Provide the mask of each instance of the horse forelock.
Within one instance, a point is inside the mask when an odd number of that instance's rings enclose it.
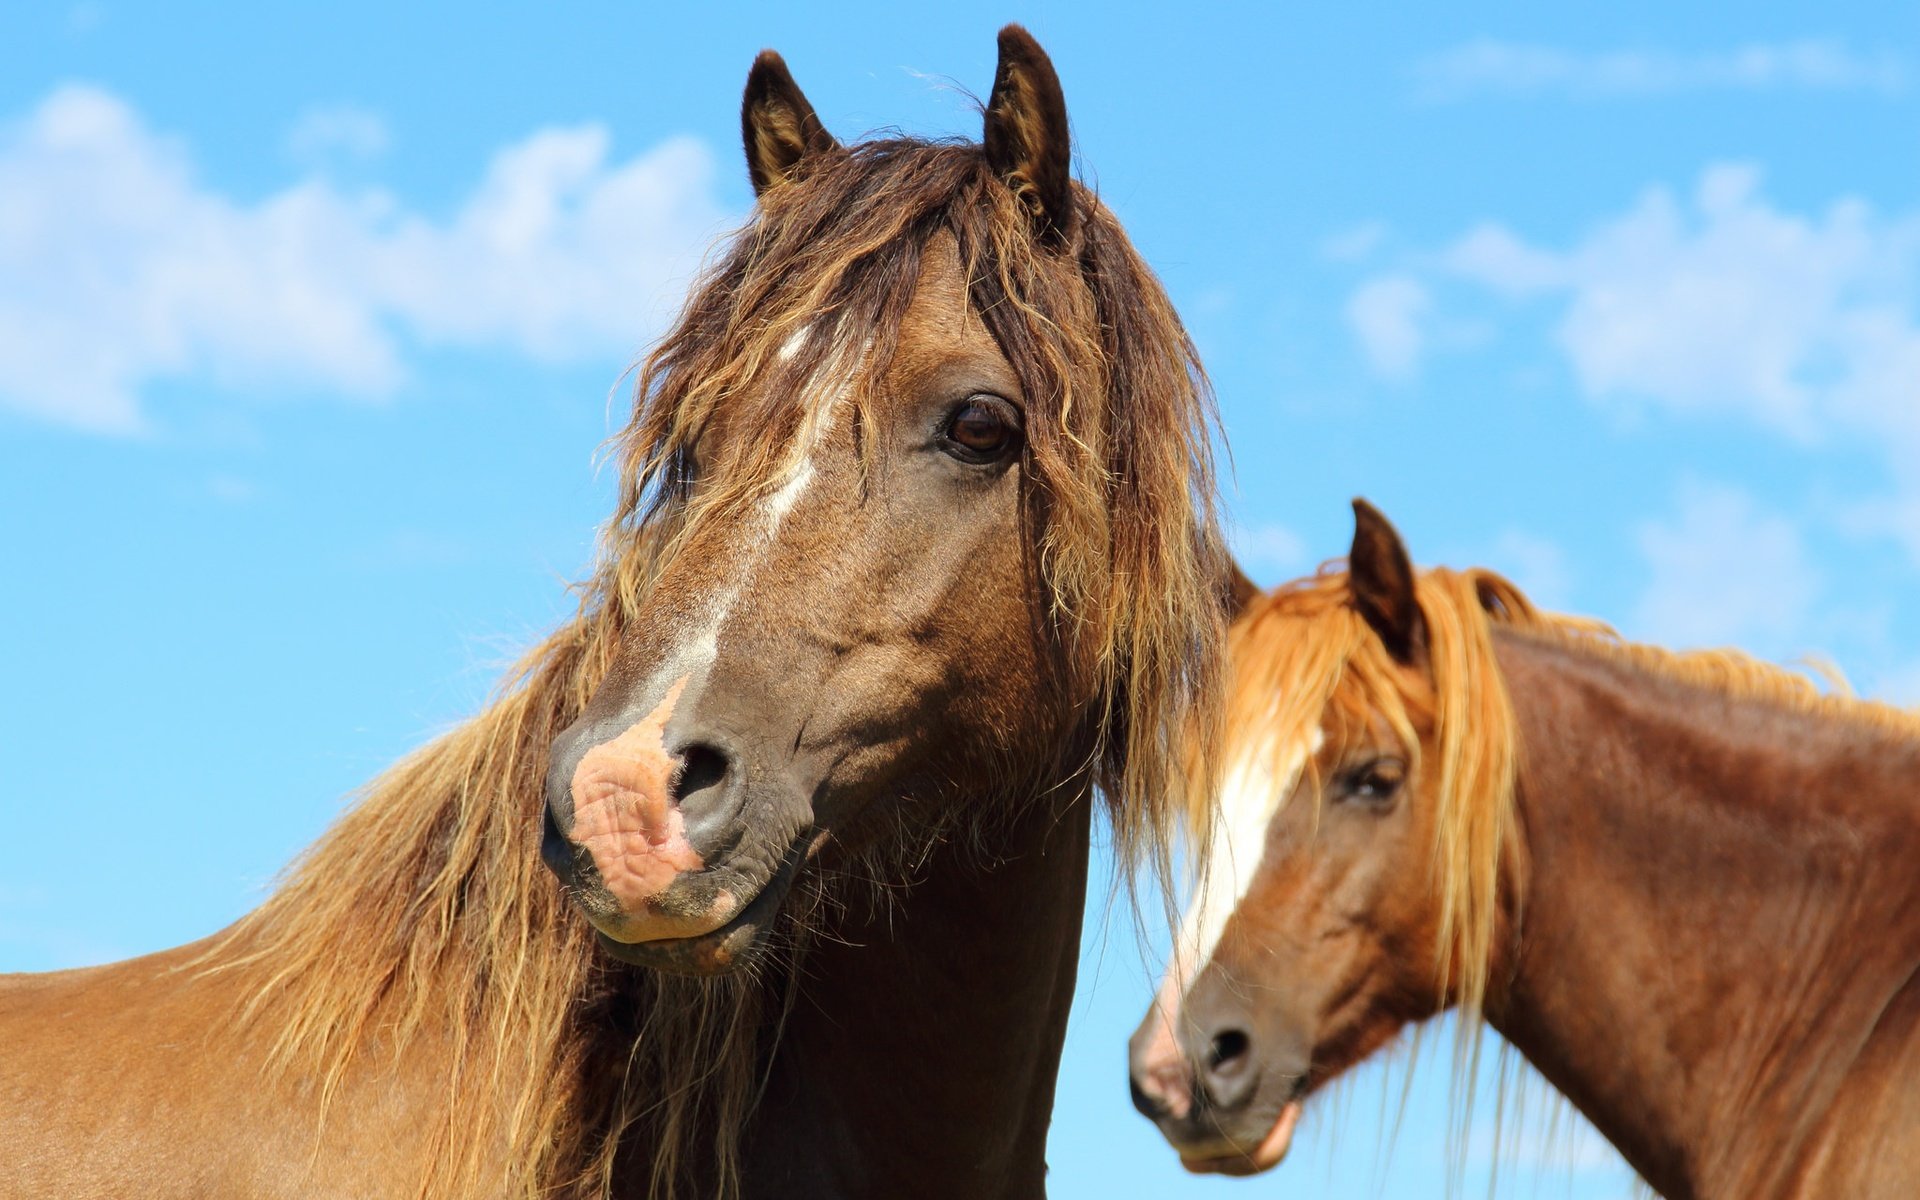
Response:
[[[657,1197],[683,1193],[694,1170],[730,1189],[765,1032],[792,995],[754,979],[681,980],[607,962],[538,861],[539,808],[549,743],[585,706],[686,530],[720,508],[751,502],[774,514],[805,468],[806,448],[830,421],[865,422],[930,239],[945,232],[959,245],[975,308],[999,341],[1028,395],[1029,465],[1042,521],[1029,532],[1053,597],[1053,620],[1101,715],[1093,774],[1106,793],[1122,856],[1164,866],[1184,796],[1179,748],[1214,734],[1211,685],[1223,629],[1216,597],[1226,562],[1211,503],[1212,400],[1178,317],[1110,214],[1083,188],[1078,238],[1065,252],[1040,245],[1024,205],[987,170],[977,146],[897,140],[839,150],[794,185],[776,190],[694,291],[678,322],[642,366],[633,419],[616,441],[621,495],[576,614],[518,664],[484,712],[373,780],[354,807],[292,866],[276,892],[203,954],[197,969],[238,977],[246,1021],[272,1031],[274,1068],[317,1081],[323,1105],[379,1045],[384,1060],[424,1037],[447,1045],[446,1105],[420,1195],[605,1195],[621,1144],[644,1145]],[[729,432],[710,462],[701,436],[719,421]]]

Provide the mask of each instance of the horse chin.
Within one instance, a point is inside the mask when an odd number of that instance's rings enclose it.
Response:
[[[1181,1156],[1182,1166],[1192,1174],[1217,1174],[1242,1177],[1260,1174],[1278,1165],[1288,1153],[1302,1110],[1302,1100],[1293,1098],[1282,1107],[1272,1126],[1252,1150],[1196,1157]]]
[[[694,936],[623,942],[596,928],[596,938],[604,950],[614,959],[671,974],[705,977],[723,976],[747,967],[765,951],[774,925],[804,856],[790,852],[763,888],[735,917],[716,929]]]

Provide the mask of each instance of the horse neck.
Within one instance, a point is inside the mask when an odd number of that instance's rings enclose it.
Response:
[[[796,995],[770,1065],[766,1091],[743,1138],[746,1194],[783,1196],[910,1195],[922,1200],[944,1197],[1036,1197],[1044,1194],[1045,1136],[1077,966],[1089,855],[1091,795],[1082,789],[1035,800],[982,842],[943,844],[896,908],[838,926],[807,953]]]
[[[1869,725],[1717,694],[1603,656],[1519,635],[1503,635],[1497,649],[1518,718],[1523,753],[1518,815],[1527,867],[1505,984],[1489,1000],[1489,1018],[1622,1152],[1667,1197],[1777,1194],[1804,1179],[1831,1147],[1833,1116],[1863,1052],[1911,1054],[1916,1046],[1915,975],[1920,955],[1920,809],[1911,798],[1920,744]]]

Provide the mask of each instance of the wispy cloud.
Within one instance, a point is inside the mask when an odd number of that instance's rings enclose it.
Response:
[[[1323,255],[1332,262],[1361,262],[1371,257],[1387,239],[1389,231],[1385,223],[1377,220],[1370,220],[1340,230],[1325,240],[1321,247]]]
[[[1658,96],[1691,91],[1758,91],[1783,89],[1900,94],[1909,86],[1911,72],[1907,61],[1891,51],[1861,52],[1839,41],[1816,39],[1750,44],[1731,49],[1690,53],[1661,49],[1630,49],[1595,53],[1492,39],[1478,39],[1432,56],[1418,64],[1414,72],[1418,94],[1428,101],[1444,102],[1489,95],[1520,96],[1554,95],[1587,99]]]
[[[1535,241],[1496,221],[1470,229],[1433,251],[1404,253],[1358,283],[1347,310],[1365,357],[1376,370],[1413,374],[1427,358],[1461,349],[1464,342],[1435,333],[1494,309],[1502,320],[1541,314],[1578,390],[1596,405],[1630,416],[1664,414],[1695,421],[1723,419],[1760,429],[1803,449],[1841,446],[1879,458],[1895,488],[1889,496],[1856,505],[1858,533],[1899,538],[1920,557],[1920,210],[1885,214],[1859,198],[1843,197],[1812,211],[1781,206],[1765,195],[1759,170],[1744,164],[1716,164],[1703,171],[1689,194],[1654,186],[1567,242]]]
[[[338,104],[310,108],[302,113],[288,133],[287,148],[294,161],[308,167],[322,166],[337,158],[365,161],[381,156],[391,145],[391,134],[385,121],[379,114],[354,105]]]
[[[1500,225],[1486,225],[1463,236],[1439,256],[1443,271],[1512,298],[1557,297],[1566,303],[1556,334],[1585,393],[1604,403],[1659,406],[1686,413],[1737,413],[1805,441],[1845,428],[1900,438],[1919,448],[1920,329],[1911,302],[1920,277],[1920,212],[1886,218],[1860,200],[1844,199],[1813,215],[1783,210],[1760,195],[1758,171],[1749,166],[1723,163],[1704,171],[1689,202],[1657,187],[1562,251],[1530,244]]]
[[[69,913],[46,888],[0,885],[0,971],[40,971],[92,966],[128,957],[128,950],[110,941],[98,938],[80,922],[68,922]]]
[[[546,360],[623,360],[636,352],[673,309],[702,248],[729,219],[716,200],[714,157],[700,142],[675,139],[624,162],[611,158],[609,131],[598,124],[544,129],[499,150],[449,218],[427,217],[376,187],[344,187],[316,173],[258,201],[236,200],[199,180],[186,147],[152,130],[128,104],[97,87],[68,86],[53,93],[23,119],[0,127],[0,406],[83,430],[124,434],[147,428],[144,392],[155,380],[186,377],[267,392],[292,389],[376,397],[403,382],[411,350],[428,345],[515,352]],[[376,151],[386,132],[371,114],[334,111],[307,122],[303,138],[315,149]]]
[[[1787,656],[1806,652],[1807,625],[1820,591],[1820,575],[1810,561],[1799,526],[1783,515],[1762,510],[1750,495],[1736,488],[1695,482],[1683,485],[1675,518],[1642,524],[1637,535],[1650,575],[1649,582],[1633,614],[1631,634],[1648,640],[1680,646],[1740,645]]]
[[[1281,525],[1269,523],[1249,526],[1234,526],[1230,531],[1230,543],[1237,562],[1255,581],[1269,585],[1301,572],[1310,566],[1306,542],[1294,530]]]
[[[1572,573],[1565,551],[1558,543],[1518,529],[1509,528],[1496,539],[1485,559],[1488,564],[1509,577],[1537,604],[1550,609],[1566,609],[1572,598]]]
[[[1345,313],[1348,324],[1375,373],[1391,380],[1406,380],[1418,372],[1428,340],[1427,318],[1432,306],[1428,288],[1417,280],[1406,275],[1394,274],[1374,278],[1361,285],[1350,298]]]

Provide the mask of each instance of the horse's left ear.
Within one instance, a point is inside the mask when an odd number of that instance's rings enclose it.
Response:
[[[1348,557],[1349,583],[1355,608],[1380,638],[1395,661],[1411,666],[1425,661],[1426,653],[1426,627],[1417,600],[1414,571],[1401,538],[1382,513],[1364,499],[1355,498],[1352,503],[1355,519],[1354,540]]]
[[[812,106],[798,86],[779,53],[764,49],[755,59],[745,87],[742,105],[742,132],[749,173],[756,196],[793,177],[803,160],[836,149],[838,144],[824,128]]]
[[[1032,36],[1018,24],[1008,24],[998,35],[999,61],[992,93],[985,114],[983,142],[989,164],[1029,208],[1037,235],[1048,245],[1062,245],[1073,232],[1070,137],[1063,91],[1050,59]]]

